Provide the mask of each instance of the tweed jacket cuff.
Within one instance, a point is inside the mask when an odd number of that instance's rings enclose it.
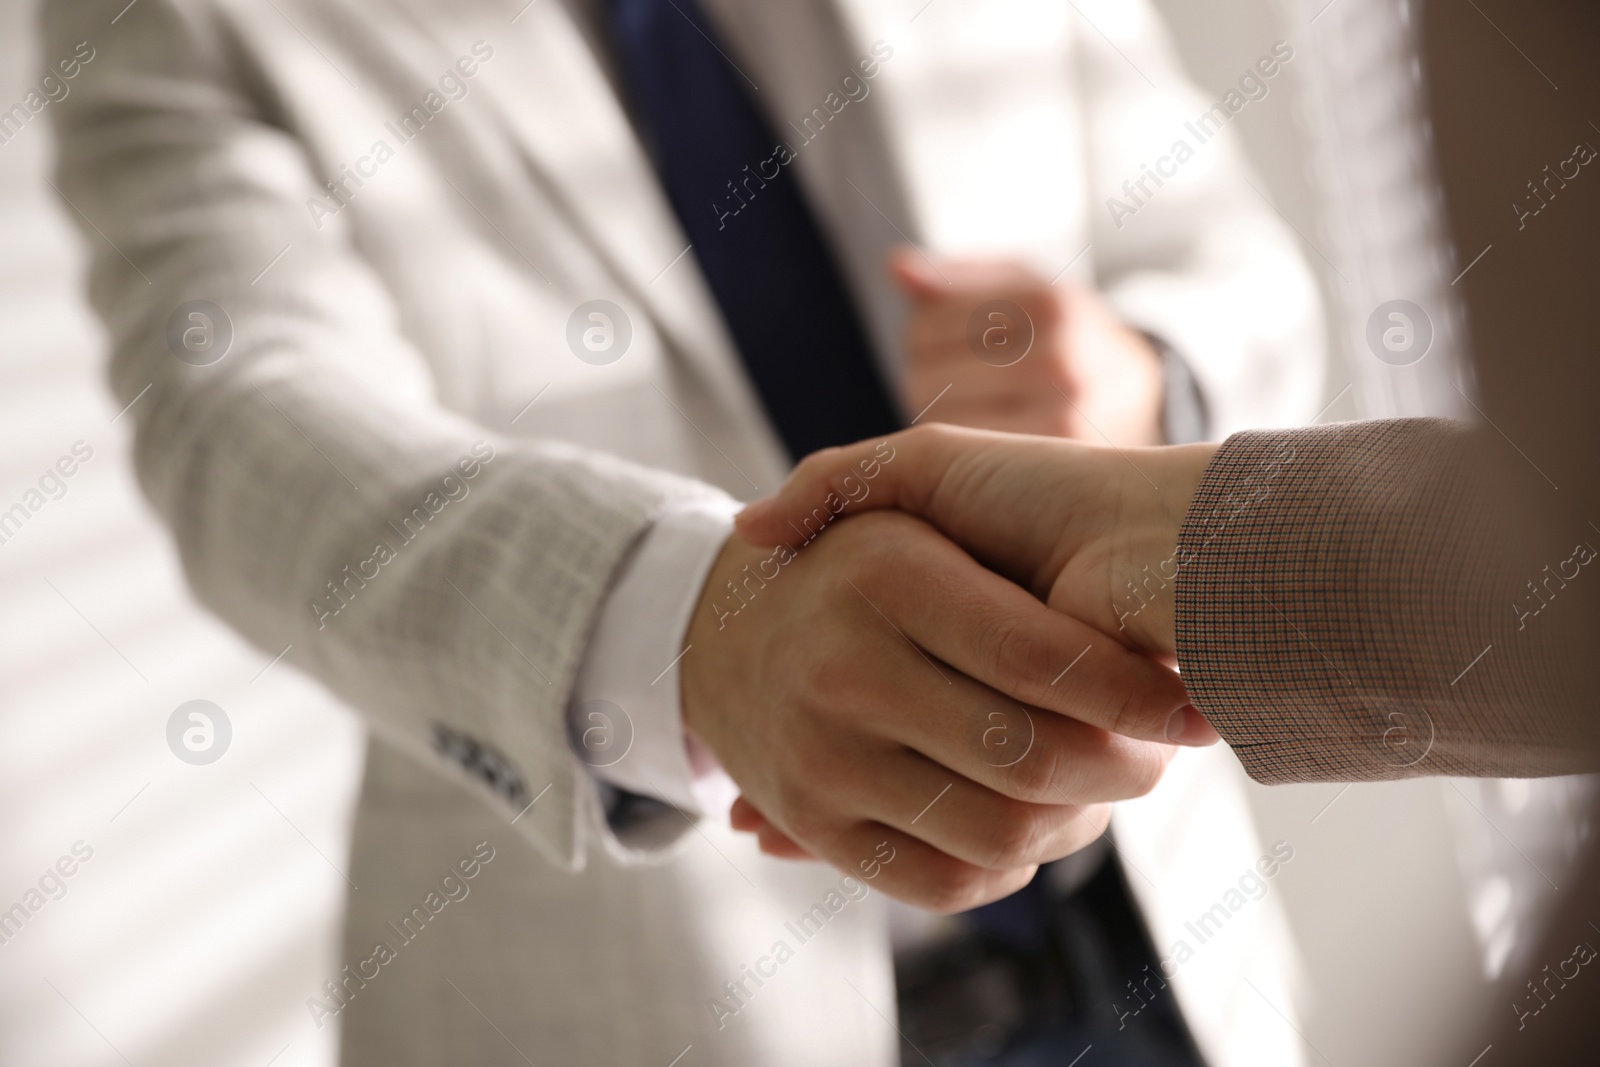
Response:
[[[1219,448],[1203,477],[1180,532],[1176,588],[1176,648],[1190,695],[1256,779],[1264,782],[1377,780],[1429,774],[1510,775],[1569,773],[1585,769],[1589,733],[1579,689],[1532,709],[1524,696],[1572,673],[1569,643],[1582,626],[1513,610],[1524,578],[1540,576],[1541,553],[1570,575],[1594,550],[1572,541],[1600,541],[1573,530],[1566,541],[1524,537],[1484,437],[1461,424],[1432,419],[1405,419],[1235,434]]]

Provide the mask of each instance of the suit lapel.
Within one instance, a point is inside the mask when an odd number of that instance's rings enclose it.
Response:
[[[653,167],[619,101],[614,86],[573,11],[560,0],[535,0],[527,7],[480,2],[445,5],[431,0],[399,0],[439,46],[442,65],[479,38],[497,51],[476,87],[523,158],[530,179],[592,248],[615,285],[645,309],[673,349],[717,400],[725,418],[760,440],[773,440],[711,295],[674,214],[655,180]]]

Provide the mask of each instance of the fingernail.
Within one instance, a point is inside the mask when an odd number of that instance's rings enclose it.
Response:
[[[1181,745],[1199,747],[1212,745],[1220,739],[1220,735],[1193,705],[1185,705],[1174,712],[1169,719],[1166,730],[1168,740]]]

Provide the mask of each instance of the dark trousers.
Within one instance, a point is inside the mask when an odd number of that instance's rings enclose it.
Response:
[[[896,957],[902,1067],[1203,1067],[1116,859],[1106,854],[1087,880],[1065,896],[1054,890],[1047,869],[1017,896],[965,915],[959,933]]]

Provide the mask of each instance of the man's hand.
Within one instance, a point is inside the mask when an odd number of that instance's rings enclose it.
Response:
[[[1025,590],[985,569],[926,523],[898,513],[863,514],[806,543],[808,510],[758,540],[768,549],[734,535],[719,554],[690,626],[681,679],[685,727],[715,753],[744,794],[741,812],[765,816],[764,848],[778,855],[812,855],[876,883],[891,895],[933,910],[958,911],[1007,895],[1030,881],[1036,864],[1068,854],[1098,837],[1108,820],[1105,802],[1144,793],[1157,781],[1172,750],[1164,742],[1169,719],[1189,702],[1175,672],[1044,606]],[[826,493],[815,501],[831,519]],[[857,467],[851,497],[864,485]],[[879,481],[899,462],[879,466]]]
[[[925,519],[987,566],[1030,589],[1051,606],[1138,650],[1169,659],[1175,655],[1174,594],[1179,530],[1215,444],[1142,449],[1111,449],[1052,439],[926,425],[889,437],[896,456],[853,510],[895,508]],[[777,495],[749,506],[737,519],[739,534],[758,543],[777,536],[827,493],[842,491],[857,462],[882,444],[869,443],[825,450],[805,459]],[[1182,741],[1186,727],[1175,718],[1172,737]],[[1195,738],[1210,730],[1195,713]]]
[[[928,259],[917,250],[901,249],[890,257],[890,275],[911,301],[906,336],[907,367],[904,402],[908,411],[921,412],[934,402],[927,420],[984,429],[1059,436],[1131,447],[1163,443],[1164,388],[1161,361],[1149,340],[1117,319],[1097,293],[1065,281],[1053,285],[1022,263],[1010,260]]]

